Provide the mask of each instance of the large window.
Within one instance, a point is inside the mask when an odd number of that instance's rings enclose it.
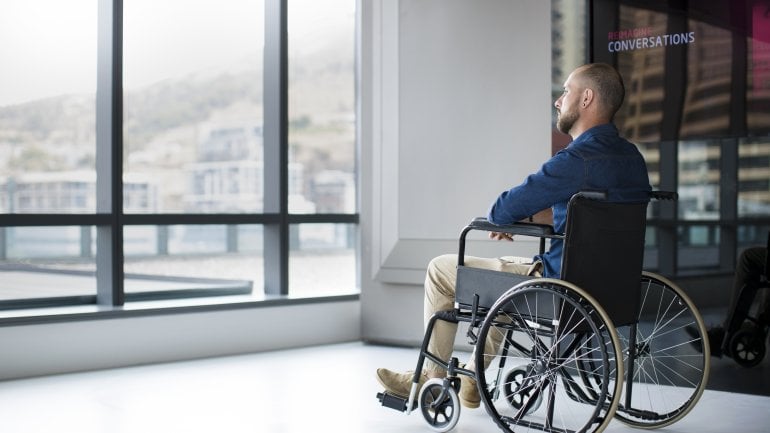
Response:
[[[0,5],[0,55],[4,66],[0,70],[0,178],[0,213],[92,213],[96,210],[94,189],[95,175],[95,102],[97,66],[95,32],[97,24],[96,0],[83,0],[63,3],[53,0],[9,0]]]
[[[123,38],[124,140],[123,180],[144,179],[148,185],[142,190],[131,189],[139,195],[146,193],[148,198],[124,204],[125,212],[152,213],[251,213],[263,211],[263,100],[262,95],[264,27],[264,0],[219,1],[215,0],[131,0],[123,3]]]
[[[354,22],[354,1],[320,1],[289,2],[289,168],[289,210],[294,213],[355,213],[355,119],[353,115],[355,108],[355,88],[353,84]]]
[[[355,0],[69,0],[10,0],[0,5],[0,58],[6,66],[0,69],[0,256],[0,309],[39,306],[94,303],[113,305],[139,300],[238,295],[238,300],[276,297],[320,297],[357,293],[357,155],[355,141]]]
[[[334,223],[334,215],[348,215],[356,212],[356,176],[354,56],[355,48],[355,8],[355,0],[324,0],[320,1],[290,1],[288,5],[288,108],[288,161],[288,209],[291,214],[307,215],[318,214],[327,219],[328,223],[310,224],[292,224],[290,229],[289,292],[292,296],[314,296],[347,287],[355,287],[356,251],[356,225]],[[344,268],[351,272],[336,272]]]
[[[645,268],[671,276],[702,275],[733,272],[738,254],[746,247],[766,244],[770,222],[770,76],[770,34],[767,29],[769,4],[766,0],[752,0],[739,4],[720,0],[692,2],[661,0],[591,0],[582,5],[586,18],[572,11],[565,0],[552,0],[555,29],[587,28],[587,61],[605,62],[617,66],[626,84],[626,101],[614,120],[622,134],[638,145],[645,158],[653,188],[678,192],[678,202],[652,202],[649,209]],[[580,50],[561,34],[554,34],[554,71],[564,70],[565,52]],[[575,21],[580,24],[562,24],[559,20]]]

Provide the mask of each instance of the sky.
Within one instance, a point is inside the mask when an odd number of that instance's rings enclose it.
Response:
[[[129,90],[147,85],[166,78],[185,75],[193,71],[212,69],[224,64],[257,65],[263,42],[263,0],[124,0],[124,88]],[[3,0],[0,4],[0,95],[0,107],[64,93],[94,93],[96,80],[97,22],[98,0]],[[349,20],[355,9],[355,0],[289,0],[289,31],[292,38],[305,36],[312,39],[312,29],[320,25],[335,26],[335,20]]]

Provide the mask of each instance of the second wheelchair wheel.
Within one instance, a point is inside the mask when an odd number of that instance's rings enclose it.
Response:
[[[705,324],[694,304],[684,292],[670,281],[658,275],[644,272],[641,279],[640,308],[636,323],[618,330],[624,349],[623,353],[626,372],[633,377],[626,377],[624,391],[616,415],[619,420],[633,427],[651,429],[667,426],[683,418],[697,403],[706,385],[710,367],[710,351]],[[634,353],[633,360],[628,357],[632,348]]]
[[[454,428],[459,420],[460,412],[460,404],[458,395],[456,389],[445,379],[434,378],[427,381],[423,386],[420,392],[418,400],[420,409],[424,419],[429,425],[432,430],[439,432],[446,432]]]
[[[542,402],[542,393],[537,392],[535,380],[533,379],[534,365],[517,367],[510,370],[505,374],[502,385],[503,389],[503,394],[511,406],[515,409],[520,410],[524,407],[527,414],[531,414],[539,408]]]
[[[507,432],[560,431],[577,431],[591,433],[601,433],[610,421],[615,411],[622,381],[622,365],[617,369],[614,360],[619,356],[620,344],[611,321],[604,311],[586,292],[567,282],[551,279],[533,279],[517,285],[497,300],[487,313],[479,331],[475,350],[478,382],[485,408],[501,429]],[[526,370],[516,369],[521,365],[527,365]],[[587,357],[595,362],[585,363]]]
[[[734,334],[730,341],[730,353],[735,362],[744,367],[749,368],[756,366],[762,361],[765,355],[765,336],[758,329],[741,329]]]

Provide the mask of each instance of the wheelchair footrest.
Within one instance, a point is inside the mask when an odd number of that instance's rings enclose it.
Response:
[[[407,405],[408,399],[385,392],[380,392],[382,393],[377,393],[377,397],[383,406],[398,410],[403,412],[407,412]],[[416,400],[413,404],[412,411],[417,407]]]

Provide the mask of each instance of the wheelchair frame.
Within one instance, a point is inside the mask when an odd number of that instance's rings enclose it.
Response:
[[[453,429],[460,416],[459,390],[461,374],[474,379],[487,412],[502,430],[509,432],[534,429],[556,432],[587,431],[599,433],[604,430],[613,417],[631,426],[649,429],[670,425],[685,416],[697,402],[705,386],[710,367],[705,325],[695,306],[682,290],[661,276],[641,271],[647,203],[628,206],[606,202],[604,193],[580,192],[570,200],[565,234],[555,233],[551,226],[529,223],[498,226],[478,217],[462,230],[459,243],[455,309],[435,313],[427,324],[409,395],[405,398],[384,392],[376,394],[382,405],[407,413],[419,407],[425,420],[433,430],[443,432]],[[547,239],[563,239],[565,246],[561,279],[537,278],[464,266],[466,236],[471,230],[492,231],[539,238],[541,254]],[[630,265],[611,273],[638,288],[639,300],[628,303],[628,298],[618,299],[615,283],[604,283],[581,270],[594,257],[576,259],[594,239],[579,239],[572,245],[571,221],[591,206],[597,207],[599,216],[635,218]],[[475,370],[461,367],[456,356],[445,362],[427,350],[436,320],[468,323],[467,337],[475,349]],[[446,378],[427,380],[418,394],[420,376],[426,358],[447,370]],[[606,286],[600,298],[613,300],[609,314],[589,287]],[[676,193],[652,192],[651,199],[676,200]],[[684,330],[685,326],[696,327],[699,335],[692,339]],[[597,241],[602,250],[613,240],[611,232],[609,238]],[[621,219],[614,227],[621,230],[627,221]],[[628,328],[627,337],[615,327]],[[628,279],[628,269],[637,269]]]
[[[766,347],[765,343],[770,327],[770,311],[758,310],[756,315],[752,315],[751,310],[758,293],[762,290],[770,290],[770,233],[768,233],[766,249],[767,253],[765,263],[756,286],[746,284],[740,290],[736,304],[730,313],[721,347],[722,351],[732,358],[737,364],[750,369],[760,364],[766,355]]]

